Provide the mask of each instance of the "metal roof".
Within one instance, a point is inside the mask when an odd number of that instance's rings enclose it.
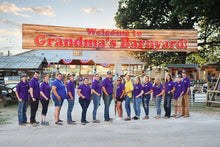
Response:
[[[216,66],[220,65],[220,59],[219,61],[206,63],[202,66]]]
[[[170,68],[198,68],[199,66],[199,64],[168,64],[166,65],[165,66],[165,67]]]
[[[61,59],[74,59],[78,60],[83,59],[89,59],[93,60],[96,64],[101,64],[105,63],[114,64],[128,64],[143,65],[147,63],[142,62],[131,55],[125,52],[121,51],[88,51],[83,50],[82,52],[82,56],[74,56],[72,50],[32,50],[27,52],[25,52],[18,55],[33,56],[41,56],[46,58],[48,62],[58,63]]]
[[[47,63],[46,59],[44,57],[30,56],[1,56],[0,59],[0,69],[2,70],[11,69],[9,70],[18,69],[42,69],[43,67],[43,63]]]

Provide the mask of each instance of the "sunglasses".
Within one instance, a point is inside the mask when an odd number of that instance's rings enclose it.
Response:
[[[116,81],[120,81],[122,80],[118,80]]]

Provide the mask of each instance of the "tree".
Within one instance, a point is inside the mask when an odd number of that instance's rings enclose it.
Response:
[[[199,48],[199,52],[195,53],[177,52],[130,52],[131,54],[145,62],[149,61],[149,58],[154,59],[151,61],[151,65],[163,65],[169,63],[185,63],[186,61],[190,63],[200,63],[201,59],[205,57],[211,56],[205,60],[201,63],[209,61],[208,59],[212,60],[212,56],[209,55],[211,49],[212,53],[216,52],[220,46],[219,26],[220,26],[219,10],[220,4],[218,0],[178,0],[120,0],[119,3],[115,18],[116,23],[116,27],[123,29],[197,29],[199,32],[198,42]]]

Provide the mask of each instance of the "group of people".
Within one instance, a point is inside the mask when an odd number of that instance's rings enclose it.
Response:
[[[108,71],[105,79],[101,83],[99,74],[95,74],[91,87],[90,87],[88,78],[84,78],[82,83],[77,87],[77,92],[82,110],[81,119],[81,124],[85,125],[90,122],[86,118],[88,108],[92,99],[94,105],[92,113],[93,117],[92,123],[101,123],[96,117],[97,112],[102,96],[104,103],[104,120],[107,122],[111,122],[114,120],[109,116],[109,111],[112,99],[116,99],[116,108],[118,112],[118,120],[130,121],[132,119],[136,120],[140,119],[141,109],[141,104],[142,102],[145,113],[145,117],[142,119],[149,119],[149,103],[152,97],[152,99],[155,103],[157,114],[154,118],[158,119],[161,118],[161,101],[164,97],[164,107],[165,113],[164,118],[170,118],[171,116],[171,102],[174,98],[175,112],[172,117],[189,117],[189,97],[190,81],[185,70],[182,70],[182,76],[178,74],[176,82],[173,81],[171,76],[169,73],[166,77],[165,83],[162,85],[160,78],[156,77],[153,84],[150,81],[149,77],[145,76],[142,85],[140,77],[135,77],[133,84],[131,78],[128,74],[124,79],[121,77],[116,78],[115,83],[113,80],[111,71]],[[55,80],[49,86],[49,78],[46,74],[43,78],[43,82],[40,84],[38,80],[40,72],[36,71],[35,72],[32,79],[28,83],[26,74],[22,74],[21,79],[16,88],[16,95],[18,99],[18,124],[24,126],[27,122],[26,114],[28,98],[30,98],[30,104],[31,110],[30,123],[35,127],[39,122],[36,121],[36,113],[38,109],[39,100],[42,105],[41,124],[48,126],[49,122],[46,121],[46,117],[49,101],[51,99],[50,94],[52,90],[52,98],[54,102],[55,108],[54,116],[56,125],[63,125],[63,120],[60,119],[60,111],[64,100],[67,99],[68,103],[67,116],[67,124],[71,125],[75,125],[76,123],[72,118],[71,114],[73,109],[76,97],[75,91],[74,76],[73,74],[69,75],[69,81],[66,87],[62,81],[62,74],[58,73]],[[123,120],[123,111],[122,102],[125,101],[125,108],[128,116]],[[131,107],[130,104],[132,99],[135,115],[131,119]]]

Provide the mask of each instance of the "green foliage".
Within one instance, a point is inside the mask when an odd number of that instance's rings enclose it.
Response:
[[[219,56],[220,40],[220,8],[220,1],[216,0],[152,0],[120,0],[119,3],[115,18],[116,23],[116,27],[123,29],[198,29],[198,39],[199,51],[196,53],[168,52],[131,52],[134,56],[138,58],[147,63],[148,66],[159,65],[163,65],[171,63],[194,63],[203,64],[206,62],[216,61],[217,57]]]

